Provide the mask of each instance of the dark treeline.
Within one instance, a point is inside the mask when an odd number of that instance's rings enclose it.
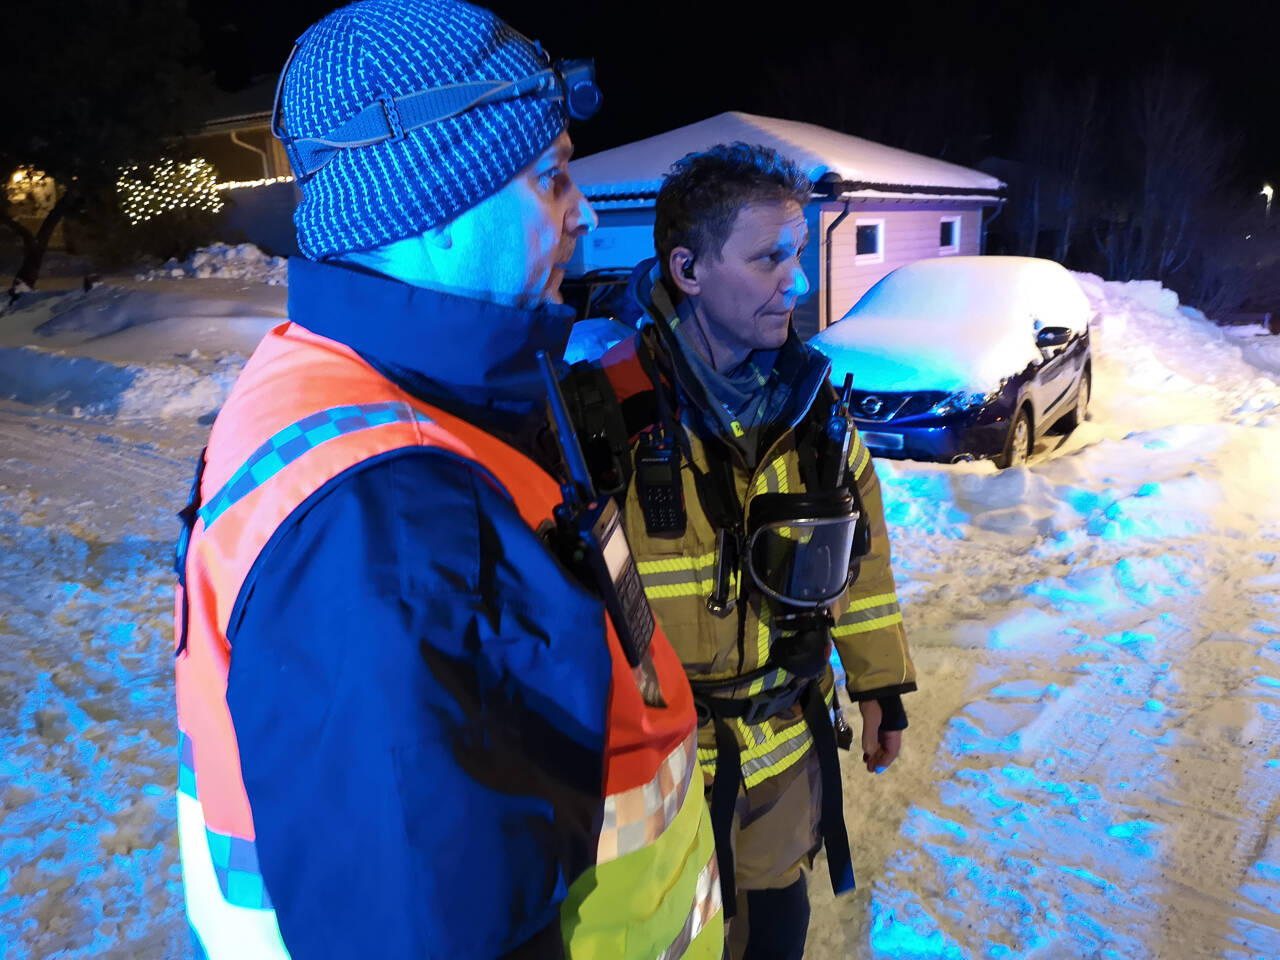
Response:
[[[1280,236],[1263,195],[1242,162],[1242,138],[1223,117],[1207,81],[1169,55],[1126,76],[1036,71],[1020,84],[999,83],[941,60],[923,69],[882,58],[860,62],[838,43],[802,61],[777,65],[760,91],[761,112],[804,120],[989,172],[1008,183],[1008,203],[990,225],[986,252],[1046,257],[1111,280],[1154,279],[1177,291],[1182,299],[1213,315],[1280,309]],[[798,102],[788,91],[813,88],[827,80],[825,96]],[[829,81],[837,67],[853,79],[840,86]]]

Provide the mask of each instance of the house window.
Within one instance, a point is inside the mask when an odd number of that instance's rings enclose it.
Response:
[[[885,221],[881,219],[872,220],[858,219],[856,223],[856,250],[855,263],[878,263],[884,261],[884,241]]]
[[[959,215],[942,217],[940,221],[940,235],[939,242],[940,254],[947,254],[958,253],[960,248],[960,235],[961,219]]]

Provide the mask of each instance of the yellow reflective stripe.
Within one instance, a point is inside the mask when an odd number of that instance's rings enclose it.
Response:
[[[902,621],[902,614],[896,594],[890,593],[860,598],[852,602],[849,607],[840,617],[832,631],[832,637],[839,638],[869,632]]]
[[[700,596],[710,594],[714,588],[713,581],[696,581],[682,584],[650,586],[646,584],[644,587],[646,596],[652,601],[669,599],[690,596]]]
[[[751,669],[767,664],[770,654],[770,644],[772,629],[772,608],[770,604],[761,603],[759,611],[757,630],[757,639],[756,660],[755,664],[750,666],[743,664],[743,669]]]
[[[740,718],[735,719],[744,742],[755,747],[763,746],[767,740],[767,730],[762,728],[761,724],[750,725]]]
[[[891,604],[895,604],[899,601],[895,592],[873,595],[856,599],[850,602],[841,618],[843,621],[848,614],[854,613],[878,606]]]
[[[853,439],[848,456],[847,463],[850,468],[854,467],[864,447],[859,433],[855,431]]]
[[[715,551],[698,557],[668,558],[636,562],[645,592],[650,600],[659,600],[710,593],[714,588]]]
[[[741,764],[744,785],[749,788],[783,772],[801,759],[812,741],[806,722],[801,721],[770,737],[766,747],[744,751]]]
[[[652,560],[637,561],[637,568],[640,575],[670,573],[692,570],[714,564],[716,556],[715,550],[698,557],[681,557]]]
[[[714,776],[715,771],[717,751],[714,747],[708,748],[703,748],[699,747],[697,751],[697,756],[698,762],[705,775]]]
[[[695,884],[694,899],[689,915],[681,931],[670,946],[659,955],[657,960],[676,960],[687,955],[690,948],[722,907],[720,878],[717,859],[712,855],[697,877]]]
[[[864,471],[871,460],[870,450],[865,445],[861,445],[861,452],[859,456],[857,465],[853,469],[853,473],[855,481],[860,480]]]
[[[902,613],[899,611],[892,614],[863,622],[843,625],[832,630],[833,636],[842,638],[858,634],[873,632],[878,629],[903,621]]]

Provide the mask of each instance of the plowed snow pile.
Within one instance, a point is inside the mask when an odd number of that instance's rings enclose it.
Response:
[[[880,777],[847,763],[844,795],[860,889],[834,901],[821,864],[809,882],[814,910],[807,957],[961,958],[1066,957],[1280,957],[1280,353],[1270,336],[1227,337],[1154,284],[1110,284],[1079,277],[1095,309],[1093,417],[1068,438],[1041,448],[1028,467],[999,473],[987,464],[935,465],[880,460],[899,585],[922,691],[905,699],[911,720],[901,760]],[[170,547],[207,421],[255,340],[281,313],[280,292],[264,285],[227,294],[190,279],[118,285],[40,300],[0,319],[0,421],[0,957],[190,957],[174,828],[177,742],[171,691]]]

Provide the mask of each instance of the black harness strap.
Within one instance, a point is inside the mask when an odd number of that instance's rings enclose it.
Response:
[[[739,745],[733,730],[724,719],[714,718],[717,754],[710,809],[710,814],[720,877],[722,901],[725,919],[732,918],[736,912],[736,889],[734,860],[731,843],[732,825],[742,775]]]
[[[827,709],[818,681],[811,681],[801,699],[804,712],[818,757],[822,789],[820,827],[827,858],[833,892],[839,894],[854,889],[855,885],[849,842],[843,812],[842,787],[836,741],[831,716]]]
[[[178,585],[182,590],[182,603],[181,607],[182,619],[174,657],[181,655],[187,647],[190,603],[186,588],[186,562],[192,533],[198,516],[201,503],[200,489],[203,475],[206,465],[207,446],[199,456],[187,505],[176,515],[183,523],[175,546],[174,561],[174,569],[177,576]]]

